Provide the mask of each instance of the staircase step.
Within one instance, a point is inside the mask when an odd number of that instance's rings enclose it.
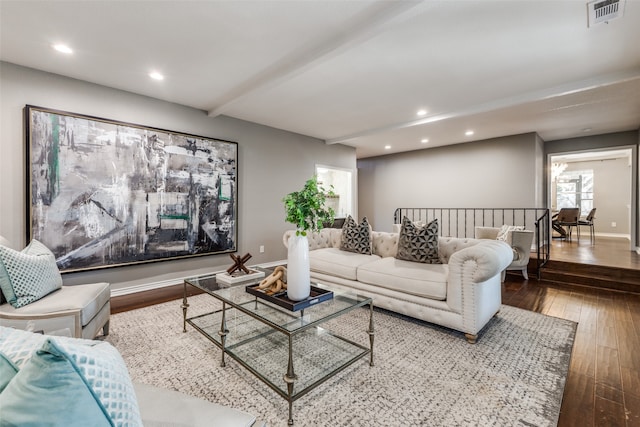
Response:
[[[640,271],[631,269],[558,261],[554,261],[550,260],[542,269],[541,276],[541,281],[567,283],[584,286],[598,288],[621,291],[625,292],[640,293]]]

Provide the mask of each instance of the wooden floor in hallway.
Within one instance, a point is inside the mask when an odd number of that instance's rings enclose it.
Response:
[[[630,240],[623,237],[606,237],[596,236],[595,241],[591,241],[588,235],[582,234],[580,241],[575,237],[571,240],[558,239],[554,238],[551,245],[550,252],[551,260],[572,262],[584,264],[608,266],[621,268],[636,269],[640,270],[640,255],[630,249]]]

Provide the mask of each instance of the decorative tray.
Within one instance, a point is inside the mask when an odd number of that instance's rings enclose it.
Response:
[[[310,287],[310,295],[307,299],[300,301],[296,301],[290,300],[287,296],[287,291],[285,290],[272,295],[268,295],[262,290],[257,289],[260,283],[249,285],[245,288],[247,292],[272,303],[291,311],[298,311],[319,303],[333,298],[333,292],[329,290],[324,289],[313,286]]]

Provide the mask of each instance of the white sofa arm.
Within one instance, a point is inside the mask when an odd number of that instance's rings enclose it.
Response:
[[[474,343],[477,338],[477,334],[497,311],[499,311],[501,303],[501,272],[512,262],[513,252],[509,245],[502,241],[482,240],[478,244],[458,250],[452,254],[448,262],[449,270],[447,289],[447,303],[452,310],[462,315],[462,324],[461,329],[465,334],[469,342]]]
[[[471,282],[476,283],[483,282],[496,275],[500,274],[506,267],[510,265],[513,259],[513,252],[509,245],[502,241],[484,240],[475,245],[470,246],[453,253],[449,259],[449,280],[453,279],[453,283],[466,283]]]

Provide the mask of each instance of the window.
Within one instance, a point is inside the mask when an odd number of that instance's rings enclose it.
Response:
[[[556,185],[556,192],[557,196],[556,200],[558,209],[564,208],[579,207],[582,215],[588,212],[593,208],[593,191],[594,177],[593,170],[579,170],[575,171],[566,171],[559,175]]]

